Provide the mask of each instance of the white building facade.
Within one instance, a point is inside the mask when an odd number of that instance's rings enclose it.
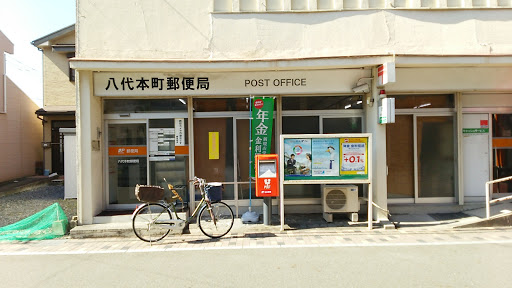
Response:
[[[77,70],[77,91],[78,210],[80,224],[91,224],[102,211],[132,209],[138,204],[132,192],[136,183],[160,185],[163,176],[182,189],[192,207],[197,196],[186,181],[194,175],[224,184],[223,198],[240,216],[249,206],[249,172],[250,98],[254,96],[275,97],[273,152],[279,152],[279,136],[283,134],[372,133],[372,183],[373,202],[392,213],[403,208],[412,213],[419,208],[434,212],[459,211],[474,203],[484,203],[486,181],[512,175],[512,98],[512,37],[512,12],[505,2],[473,3],[471,7],[459,7],[465,2],[427,1],[392,2],[378,1],[241,1],[197,1],[79,0],[77,5],[76,54],[71,66]],[[322,184],[285,186],[285,213],[321,213]],[[395,99],[395,124],[379,124],[379,101],[381,92]],[[379,66],[386,62],[395,67],[394,82],[379,86]],[[209,132],[218,132],[219,157],[211,157]],[[506,183],[493,188],[495,193],[508,193],[511,189]],[[377,208],[373,214],[375,220],[386,220],[386,213]],[[360,184],[359,197],[367,197],[368,188]],[[260,208],[262,201],[253,197],[252,205]]]

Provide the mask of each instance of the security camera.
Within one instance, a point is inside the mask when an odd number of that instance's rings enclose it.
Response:
[[[368,84],[364,83],[366,84],[359,85],[353,88],[352,87],[353,92],[358,93],[368,93],[370,92],[370,88]]]

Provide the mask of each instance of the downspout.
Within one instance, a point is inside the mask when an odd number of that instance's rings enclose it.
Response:
[[[37,118],[42,121],[43,129],[43,134],[42,145],[43,163],[42,172],[44,176],[44,172],[46,169],[46,159],[44,143],[46,143],[45,138],[45,126],[44,124],[48,122],[48,121],[43,118],[45,117],[41,117],[36,111]],[[42,50],[41,48],[36,46],[36,49],[37,47],[38,51],[43,52],[43,48]],[[44,83],[43,85],[43,98],[44,96]],[[42,68],[44,69],[44,64]],[[44,108],[44,104],[43,102],[43,106]],[[34,44],[33,41],[32,44]],[[42,57],[43,59],[43,56]]]

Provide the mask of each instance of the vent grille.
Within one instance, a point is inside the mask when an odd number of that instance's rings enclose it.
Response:
[[[347,198],[345,194],[342,190],[336,190],[338,189],[329,191],[325,197],[325,203],[330,209],[335,210],[339,210],[343,208],[346,204],[347,202]]]

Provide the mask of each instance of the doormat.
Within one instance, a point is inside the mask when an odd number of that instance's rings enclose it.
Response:
[[[427,214],[431,217],[437,221],[441,221],[454,220],[470,217],[470,215],[460,212],[456,212],[458,213],[443,213]]]
[[[134,210],[107,210],[103,211],[95,216],[114,216],[125,215],[129,215],[133,214]]]

